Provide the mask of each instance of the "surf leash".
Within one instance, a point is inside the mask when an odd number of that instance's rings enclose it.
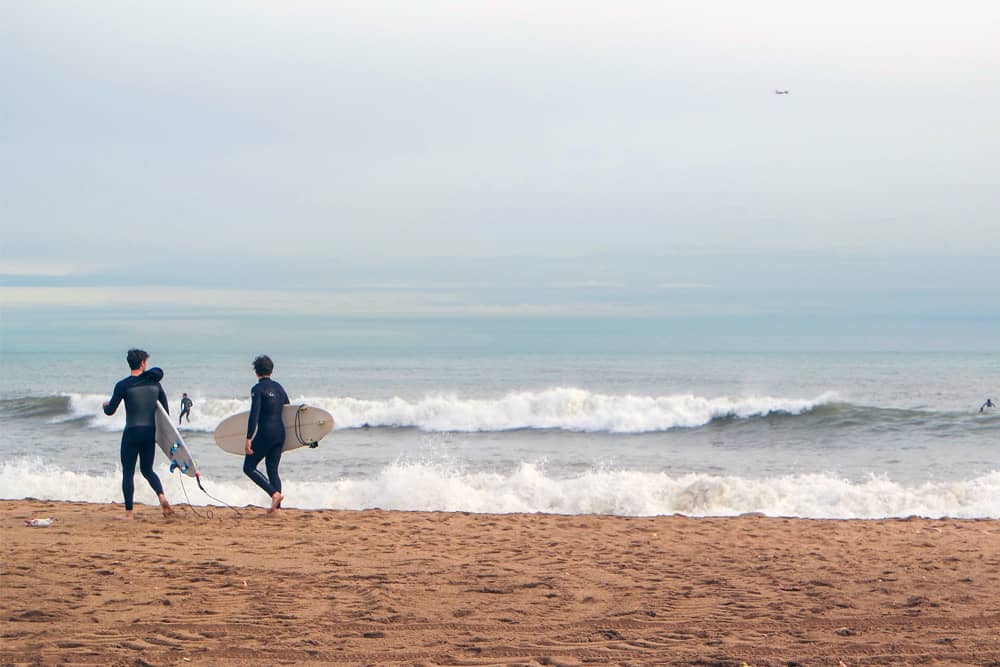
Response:
[[[175,458],[172,458],[169,470],[172,473],[175,469],[181,472],[180,478],[182,489],[188,504],[189,508],[196,517],[210,519],[214,517],[214,513],[209,509],[204,510],[205,514],[204,516],[196,510],[191,502],[185,487],[183,479],[190,469],[194,468],[194,476],[198,486],[207,497],[233,510],[239,518],[242,514],[234,507],[207,492],[202,483],[200,473],[197,469],[197,465],[193,460],[190,462],[179,463]],[[176,442],[171,449],[172,457],[177,451],[181,443]]]
[[[233,506],[207,492],[203,485],[200,477],[200,473],[196,472],[195,477],[198,487],[206,496],[220,504],[232,510],[238,517],[242,516],[241,512]],[[210,519],[215,516],[211,509],[204,510],[205,516],[199,513],[194,507],[190,500],[183,479],[183,474],[180,479],[183,493],[192,512],[196,516],[200,518],[206,518]]]
[[[188,508],[196,517],[204,519],[210,519],[214,517],[214,513],[210,509],[206,509],[204,515],[195,510],[193,505],[190,500],[183,481],[184,475],[181,475],[180,479],[183,492],[188,505]],[[199,487],[201,487],[200,480],[200,476],[196,474],[196,478],[199,482]]]
[[[307,407],[305,404],[300,404],[297,409],[295,414],[294,433],[299,444],[311,448],[317,448],[319,444],[318,441],[310,441],[304,438],[302,432],[301,416]]]
[[[200,477],[200,473],[196,472],[195,476],[198,486],[206,496],[232,510],[238,517],[242,516],[240,511],[235,507],[216,497],[207,492],[203,485]]]

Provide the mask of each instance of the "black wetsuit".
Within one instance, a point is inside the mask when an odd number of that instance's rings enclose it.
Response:
[[[163,493],[162,484],[152,468],[155,452],[155,416],[157,400],[168,410],[166,395],[159,383],[163,376],[161,368],[152,368],[138,376],[128,376],[116,384],[111,399],[103,410],[109,416],[115,413],[121,401],[125,401],[126,415],[126,425],[122,435],[120,454],[123,472],[122,487],[126,510],[132,511],[133,507],[135,465],[138,457],[141,473],[158,496]]]
[[[281,491],[281,482],[278,473],[278,466],[280,461],[285,434],[282,413],[283,406],[289,402],[286,392],[279,383],[265,376],[251,390],[251,409],[248,422],[247,439],[252,438],[251,448],[254,454],[245,456],[243,468],[244,473],[270,496]],[[257,469],[257,465],[264,458],[267,474],[266,478]]]
[[[193,401],[187,397],[183,397],[181,403],[181,411],[179,417],[178,424],[180,424],[185,414],[188,418],[188,422],[190,423],[190,410],[193,405]]]

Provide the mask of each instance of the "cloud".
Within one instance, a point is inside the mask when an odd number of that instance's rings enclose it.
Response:
[[[7,311],[86,311],[119,313],[130,310],[138,317],[155,314],[190,319],[210,317],[237,317],[241,315],[374,317],[566,318],[685,317],[752,314],[759,309],[749,304],[731,303],[669,303],[655,300],[645,301],[605,299],[597,301],[583,299],[578,288],[570,287],[544,295],[533,294],[528,290],[518,290],[522,298],[471,291],[367,290],[264,290],[206,289],[186,287],[9,287],[0,287],[0,299]]]
[[[94,268],[92,265],[53,261],[38,261],[27,259],[23,260],[7,258],[0,258],[0,277],[7,276],[41,276],[64,277],[82,274]]]
[[[154,264],[173,243],[192,252],[177,268],[228,255],[251,261],[278,256],[295,258],[513,256],[676,253],[925,252],[1000,253],[993,160],[1000,148],[995,118],[1000,92],[990,76],[1000,68],[994,37],[1000,18],[998,3],[961,3],[945,12],[930,2],[839,3],[686,1],[495,3],[460,2],[278,3],[253,1],[213,3],[71,4],[13,3],[0,28],[0,87],[8,91],[0,135],[4,254],[23,263],[87,257],[111,265],[122,253],[149,252]],[[791,88],[792,96],[775,98],[774,87]]]

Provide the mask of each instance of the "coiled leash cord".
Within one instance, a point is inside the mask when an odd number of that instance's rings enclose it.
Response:
[[[305,411],[306,407],[304,404],[300,404],[295,414],[294,427],[294,433],[299,444],[310,448],[314,448],[318,447],[318,441],[310,441],[304,438],[302,431],[301,415]]]
[[[214,517],[214,512],[210,509],[203,510],[204,514],[198,512],[194,507],[190,500],[183,481],[184,475],[180,477],[182,489],[188,504],[189,508],[194,515],[199,518],[205,518],[210,519]],[[201,482],[200,473],[196,473],[195,478],[200,489],[211,499],[232,510],[238,517],[242,516],[241,512],[236,508],[222,500],[208,493]]]

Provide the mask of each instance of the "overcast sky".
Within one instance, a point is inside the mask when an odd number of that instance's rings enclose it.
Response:
[[[3,2],[0,41],[0,219],[3,239],[0,274],[100,270],[137,252],[186,272],[206,263],[297,257],[323,261],[421,257],[753,254],[998,256],[1000,246],[1000,3],[991,0],[950,2],[911,0],[809,2],[794,0],[657,2],[409,0],[398,2]]]

